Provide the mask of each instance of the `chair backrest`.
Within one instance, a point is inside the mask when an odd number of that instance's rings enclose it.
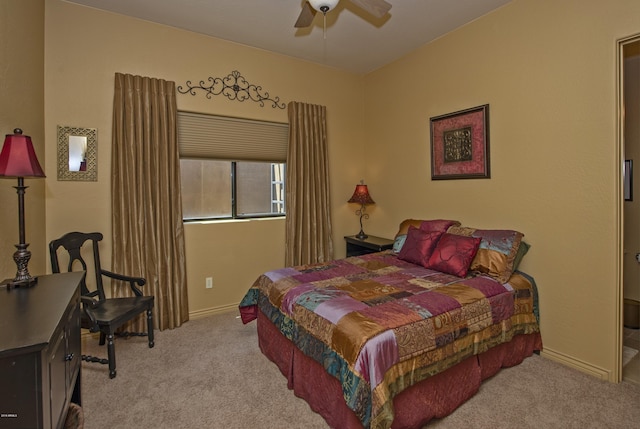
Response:
[[[91,242],[91,246],[87,246],[86,257],[92,256],[93,262],[93,267],[95,274],[95,289],[89,289],[86,280],[86,274],[83,278],[81,284],[81,294],[84,296],[97,297],[101,301],[105,299],[105,295],[102,282],[101,269],[98,244],[103,238],[102,234],[98,232],[90,233],[70,232],[57,239],[50,242],[49,247],[52,269],[53,273],[61,273],[58,251],[61,247],[66,250],[69,258],[68,265],[66,269],[67,272],[76,271],[80,268],[86,272],[89,272],[86,260],[82,254],[83,247],[87,242]]]

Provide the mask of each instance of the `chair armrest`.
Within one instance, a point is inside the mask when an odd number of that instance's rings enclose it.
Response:
[[[136,285],[140,286],[144,286],[146,284],[146,280],[141,277],[135,277],[119,274],[114,273],[106,270],[101,270],[101,274],[113,279],[128,282],[131,289],[133,293],[137,296],[143,296],[142,292]]]
[[[87,317],[91,323],[91,327],[89,328],[90,332],[97,332],[100,330],[95,316],[91,310],[99,306],[99,301],[93,299],[85,296],[81,296],[82,310]]]

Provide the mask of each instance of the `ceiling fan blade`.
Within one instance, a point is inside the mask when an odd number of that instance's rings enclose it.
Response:
[[[377,18],[381,18],[388,13],[392,6],[392,5],[384,0],[350,0],[353,4],[361,8]]]
[[[310,26],[316,13],[315,9],[311,7],[310,2],[306,1],[303,6],[300,14],[294,26],[296,28],[304,28]]]

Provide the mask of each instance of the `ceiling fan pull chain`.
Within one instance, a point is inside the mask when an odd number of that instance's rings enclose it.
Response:
[[[326,39],[326,13],[323,13],[323,39],[327,40]]]

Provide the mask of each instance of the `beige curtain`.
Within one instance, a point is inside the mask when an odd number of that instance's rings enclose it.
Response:
[[[188,320],[188,306],[184,238],[180,186],[179,161],[176,120],[177,116],[175,83],[157,79],[116,73],[113,118],[111,187],[112,191],[112,269],[118,273],[146,277],[147,283],[142,289],[145,295],[155,295],[154,321],[155,328],[160,330],[177,327]],[[145,330],[142,317],[127,329]],[[112,288],[112,296],[126,295]]]
[[[285,264],[289,266],[326,262],[333,259],[333,248],[330,212],[329,174],[326,123],[326,107],[291,101],[288,105],[289,129],[289,140],[286,173],[286,245]]]

